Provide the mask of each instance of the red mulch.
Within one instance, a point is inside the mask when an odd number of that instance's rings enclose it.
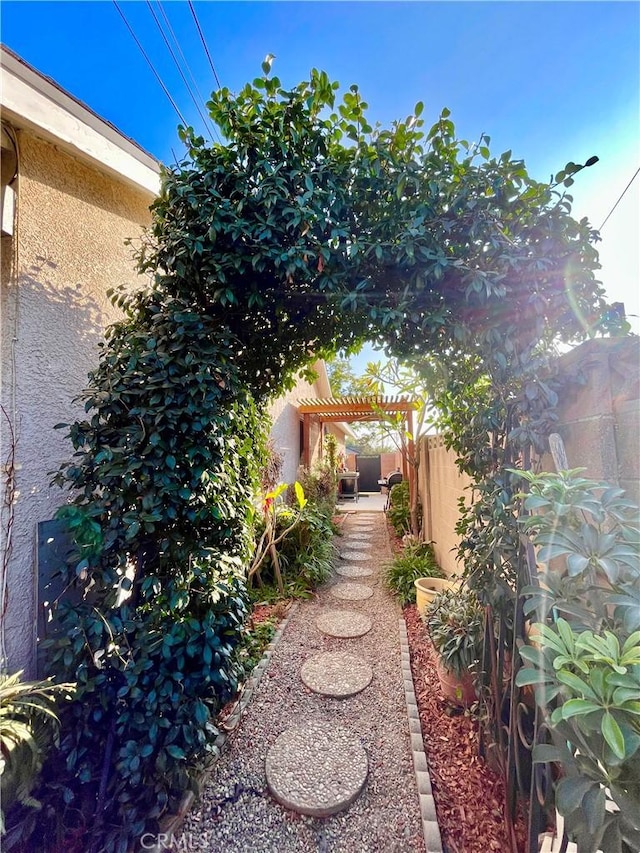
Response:
[[[414,683],[422,729],[439,823],[445,848],[451,853],[488,853],[492,851],[507,853],[511,850],[504,817],[504,785],[502,780],[478,755],[478,723],[467,713],[455,713],[441,695],[436,668],[436,655],[425,627],[417,614],[416,606],[412,605],[403,609],[407,626]],[[519,820],[516,829],[520,849],[524,850],[526,831],[523,820]]]
[[[278,609],[278,605],[268,604],[262,605],[255,605],[252,610],[251,614],[251,618],[254,624],[259,624],[274,616],[278,617],[278,613],[273,613]]]

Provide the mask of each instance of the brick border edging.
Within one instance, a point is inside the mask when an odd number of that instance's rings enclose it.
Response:
[[[438,822],[429,774],[411,668],[407,630],[404,618],[400,617],[399,624],[401,663],[410,735],[412,756],[419,799],[426,853],[443,853],[442,839]]]
[[[279,625],[271,641],[265,649],[261,658],[249,677],[244,683],[244,688],[232,711],[225,721],[226,730],[219,733],[214,742],[213,764],[219,759],[230,737],[235,731],[254,693],[258,687],[267,668],[273,653],[280,641],[294,613],[300,604],[295,600],[290,607],[286,616]],[[193,791],[187,791],[184,795],[175,814],[167,816],[161,823],[159,834],[171,837],[177,835],[192,806],[196,796]],[[148,853],[166,853],[169,849],[164,842],[158,842],[152,847],[144,847]],[[211,768],[207,768],[198,781],[202,783],[208,775]]]

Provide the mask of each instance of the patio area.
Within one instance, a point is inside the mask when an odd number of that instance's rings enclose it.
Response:
[[[384,512],[387,497],[386,493],[374,492],[360,492],[357,501],[350,497],[340,498],[336,506],[336,511],[340,513],[351,512],[359,513],[374,512]]]

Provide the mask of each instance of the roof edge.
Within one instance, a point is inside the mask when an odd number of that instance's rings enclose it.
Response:
[[[31,130],[81,159],[89,161],[153,197],[158,194],[160,187],[160,162],[85,104],[58,85],[55,81],[41,73],[4,44],[0,44],[0,73],[1,77],[0,102],[3,118],[21,129]]]

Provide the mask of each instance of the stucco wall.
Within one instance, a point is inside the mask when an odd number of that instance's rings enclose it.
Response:
[[[70,445],[64,439],[64,431],[53,431],[53,424],[74,419],[82,410],[70,401],[86,386],[87,373],[97,362],[97,347],[105,327],[117,316],[106,295],[107,288],[136,281],[131,248],[124,245],[126,238],[139,236],[141,225],[149,223],[149,195],[103,174],[25,131],[19,133],[19,182],[17,248],[13,268],[5,262],[8,239],[4,238],[0,309],[2,337],[2,368],[0,392],[3,407],[15,416],[18,497],[14,509],[12,552],[8,572],[9,600],[5,624],[10,668],[24,668],[32,672],[34,639],[34,590],[37,523],[51,518],[65,494],[49,487],[49,473],[70,457]],[[6,460],[9,449],[7,422],[2,418],[2,462]]]
[[[470,500],[470,478],[460,472],[455,463],[456,455],[445,447],[441,436],[427,436],[422,439],[420,450],[420,465],[418,471],[418,485],[423,514],[423,528],[426,540],[434,540],[434,550],[439,563],[447,575],[461,572],[462,568],[456,561],[455,551],[460,541],[455,532],[455,526],[459,517],[458,500],[462,496]]]
[[[272,422],[271,436],[273,443],[284,458],[281,478],[283,482],[291,483],[296,480],[301,462],[300,429],[301,420],[297,407],[301,399],[328,396],[320,377],[311,384],[306,379],[299,378],[295,387],[270,404],[267,410]],[[311,462],[313,466],[320,456],[321,434],[319,422],[312,418],[310,425]]]
[[[383,453],[380,455],[381,463],[381,477],[386,478],[392,473],[398,470],[402,471],[403,462],[402,461],[402,455],[400,451],[394,451],[392,452]]]
[[[617,484],[626,491],[630,499],[640,504],[640,337],[631,336],[623,338],[589,340],[562,356],[559,363],[561,373],[576,380],[559,401],[557,432],[563,437],[570,468],[586,467],[585,476]],[[545,470],[555,470],[551,457],[547,456],[544,460]]]

